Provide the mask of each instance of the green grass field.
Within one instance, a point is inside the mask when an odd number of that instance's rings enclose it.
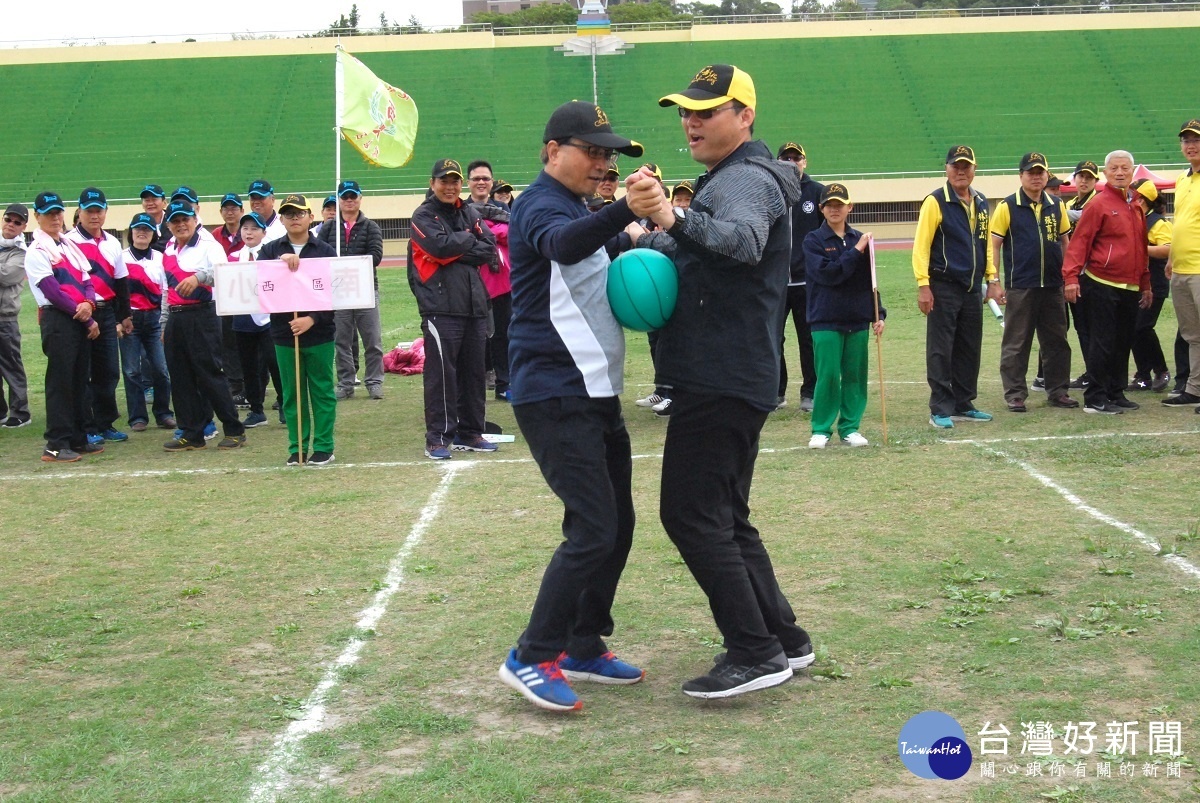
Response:
[[[779,800],[1102,801],[1196,800],[1200,789],[1191,759],[1199,733],[1200,508],[1195,477],[1200,416],[1163,407],[1149,393],[1141,410],[1117,418],[1051,409],[1036,399],[1023,417],[1000,412],[997,323],[987,320],[979,408],[996,412],[996,421],[938,434],[926,423],[922,328],[905,251],[880,252],[883,299],[891,311],[884,349],[890,446],[882,443],[873,346],[866,449],[807,450],[808,422],[793,398],[764,428],[752,505],[783,586],[818,647],[818,661],[786,686],[719,704],[697,704],[678,685],[704,670],[720,647],[707,604],[657,521],[659,457],[665,423],[632,403],[651,388],[646,338],[630,333],[625,406],[634,447],[638,532],[616,605],[613,649],[647,670],[646,682],[632,687],[577,686],[586,704],[580,716],[537,712],[494,676],[526,620],[540,575],[559,537],[561,507],[548,492],[520,437],[497,454],[436,463],[422,458],[421,378],[388,376],[384,402],[357,397],[338,406],[337,463],[329,469],[285,469],[284,433],[278,423],[251,431],[244,451],[165,454],[161,430],[138,434],[77,465],[41,464],[42,359],[28,295],[22,317],[36,424],[0,434],[4,556],[0,573],[0,799],[18,801],[464,800],[706,801]],[[928,708],[944,711],[961,722],[977,760],[964,779],[923,781],[904,768],[897,754],[898,733],[907,719]],[[1052,757],[1022,754],[1022,723],[1096,722],[1097,743],[1079,779],[1059,738]],[[419,322],[401,270],[381,272],[385,343],[415,339]],[[1150,725],[1179,722],[1184,758],[1148,754]],[[1137,722],[1136,755],[1102,757],[1108,723]],[[988,723],[1010,730],[1007,756],[981,756],[979,731]],[[488,417],[515,432],[511,409],[489,401]],[[1158,331],[1167,345],[1175,329],[1169,306]]]

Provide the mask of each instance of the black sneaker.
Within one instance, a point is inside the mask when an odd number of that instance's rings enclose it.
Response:
[[[74,450],[81,455],[87,456],[98,454],[104,452],[105,450],[103,443],[93,443],[89,441]]]
[[[1155,373],[1155,377],[1151,384],[1151,390],[1154,392],[1161,392],[1165,390],[1170,383],[1172,378],[1169,372]]]
[[[76,462],[81,460],[81,455],[70,448],[56,449],[45,448],[40,459],[44,462]]]
[[[314,451],[307,461],[307,465],[316,467],[328,465],[334,463],[334,456],[333,452]]]
[[[231,449],[243,447],[247,441],[246,435],[242,435],[230,436],[228,435],[218,443],[218,449]]]
[[[301,465],[301,457],[300,453],[291,453],[286,462],[286,466],[293,467],[297,467]],[[303,459],[307,460],[307,454]]]
[[[1151,380],[1147,377],[1143,377],[1135,376],[1125,388],[1126,391],[1149,391],[1151,388]]]
[[[31,422],[31,417],[21,418],[17,416],[10,416],[4,420],[0,427],[11,429],[17,429],[29,425]]]
[[[206,443],[202,440],[198,442],[194,442],[181,436],[164,443],[164,450],[171,452],[178,452],[202,449],[206,448]]]
[[[1030,387],[1032,391],[1044,392],[1046,390],[1045,386],[1044,377],[1036,376]]]
[[[1068,387],[1072,389],[1086,389],[1091,383],[1090,378],[1085,374],[1081,374],[1080,376],[1069,383]]]
[[[1118,406],[1108,403],[1101,404],[1084,404],[1084,412],[1091,414],[1099,414],[1114,415],[1121,414],[1125,411]]]
[[[1200,398],[1190,393],[1185,390],[1177,395],[1162,400],[1162,404],[1168,406],[1193,406],[1200,405]]]
[[[1109,404],[1125,410],[1135,410],[1140,409],[1140,405],[1137,403],[1127,399],[1127,398],[1122,397],[1115,399],[1110,399]]]
[[[685,682],[682,687],[683,692],[689,696],[700,699],[723,699],[776,686],[786,682],[792,677],[793,671],[785,654],[781,652],[771,660],[755,665],[741,665],[723,662],[714,666],[707,674]]]
[[[811,642],[807,642],[798,648],[791,650],[785,650],[785,654],[788,660],[789,665],[794,672],[801,670],[813,664],[815,660],[815,656]],[[727,653],[719,653],[714,658],[714,664],[720,664],[724,662]]]
[[[244,394],[237,394],[232,397],[235,407],[239,409],[249,409],[250,405]]]

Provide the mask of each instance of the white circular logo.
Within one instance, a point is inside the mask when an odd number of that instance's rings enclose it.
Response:
[[[810,199],[802,204],[802,211],[805,213],[812,213],[816,208],[814,203]]]

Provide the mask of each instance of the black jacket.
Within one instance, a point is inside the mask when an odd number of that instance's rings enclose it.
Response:
[[[479,273],[479,266],[491,263],[498,255],[494,237],[477,212],[467,203],[445,204],[432,195],[414,211],[411,221],[412,232],[408,247],[408,280],[422,316],[451,315],[470,317],[487,317],[488,295]],[[444,263],[424,274],[433,262]]]
[[[340,214],[331,220],[323,222],[316,235],[318,239],[336,249],[338,237],[341,237],[341,256],[371,255],[373,267],[377,268],[383,258],[383,241],[381,229],[378,224],[366,216],[360,211],[347,241],[344,234],[344,224]]]
[[[299,338],[299,347],[304,348],[334,341],[335,331],[335,314],[333,310],[326,311],[298,311],[298,317],[311,316],[315,324]],[[290,322],[294,317],[292,313],[271,313],[270,332],[273,344],[288,347],[294,346],[294,339],[290,327]],[[294,252],[290,242],[286,236],[269,242],[262,246],[257,257],[258,261],[278,259],[285,254]],[[318,240],[310,234],[308,243],[303,247],[298,256],[302,259],[317,257],[335,257],[336,253],[332,246]]]
[[[801,193],[799,201],[793,204],[790,211],[792,228],[791,237],[790,284],[802,284],[806,282],[806,261],[803,249],[804,240],[809,233],[819,228],[824,222],[820,207],[820,201],[825,189],[824,185],[813,180],[806,172],[801,177]]]

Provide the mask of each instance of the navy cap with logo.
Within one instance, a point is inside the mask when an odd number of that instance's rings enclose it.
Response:
[[[243,226],[248,223],[257,226],[265,231],[267,229],[267,225],[257,213],[252,212],[243,215],[240,219],[239,226]]]
[[[794,152],[799,155],[799,158],[806,159],[806,152],[802,145],[794,142],[786,142],[779,148],[776,159],[782,159],[785,153]]]
[[[965,145],[957,145],[950,148],[947,154],[945,162],[948,165],[963,161],[967,162],[973,165],[977,164],[973,148]]]
[[[243,209],[243,204],[238,194],[234,193],[228,193],[223,196],[220,205],[222,208],[228,205],[233,205]]]
[[[632,157],[640,157],[644,151],[643,145],[615,134],[607,116],[601,108],[593,103],[573,100],[558,107],[551,115],[544,129],[543,143],[567,140],[573,138],[578,139],[590,145],[607,148]]]
[[[252,197],[266,197],[274,194],[273,186],[269,182],[264,179],[259,179],[252,182],[249,186],[248,195]]]
[[[198,203],[198,196],[195,190],[185,185],[181,185],[172,193],[171,198],[172,202],[182,199],[187,201],[192,204]]]
[[[337,196],[343,198],[348,195],[361,196],[361,188],[357,181],[343,179],[339,184],[337,190]]]
[[[431,173],[432,178],[440,178],[453,175],[461,179],[463,178],[462,169],[460,165],[456,160],[450,159],[440,159],[434,163]]]
[[[146,184],[140,192],[139,197],[143,198],[150,196],[160,198],[165,198],[165,193],[162,187],[156,184]]]
[[[338,202],[338,196],[334,195],[330,195],[325,198],[323,204],[323,208],[327,208],[331,206],[336,206]]]
[[[174,218],[179,216],[196,217],[196,212],[193,206],[186,201],[172,201],[168,206],[165,212],[165,220],[170,221]]]
[[[1099,168],[1095,162],[1090,160],[1083,160],[1077,164],[1073,172],[1073,176],[1081,173],[1088,173],[1094,178],[1099,178],[1100,172]]]
[[[80,209],[90,209],[94,208],[107,209],[107,201],[104,193],[96,187],[87,187],[80,193],[79,204]]]
[[[1025,172],[1037,168],[1049,171],[1048,161],[1042,153],[1038,152],[1030,152],[1023,155],[1019,164],[1019,172]]]
[[[64,204],[60,196],[56,193],[47,191],[38,194],[34,202],[34,209],[37,214],[45,214],[52,211],[59,210],[65,210]]]
[[[735,66],[726,64],[713,64],[705,67],[696,74],[686,89],[681,92],[667,95],[658,100],[661,107],[676,105],[688,110],[701,111],[716,108],[731,100],[736,101],[753,110],[756,106],[756,91],[753,81],[749,75]]]
[[[821,197],[820,204],[823,206],[832,201],[838,201],[844,204],[851,204],[851,199],[848,190],[844,184],[834,182],[827,185]]]
[[[158,228],[153,219],[148,213],[143,212],[137,214],[133,217],[129,227],[131,230],[139,227],[151,229],[153,231],[157,232]]]

